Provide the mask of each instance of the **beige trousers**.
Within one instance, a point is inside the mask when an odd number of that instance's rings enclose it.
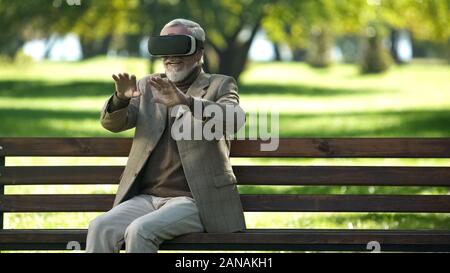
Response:
[[[134,197],[118,205],[109,211],[90,222],[87,238],[86,248],[86,252],[90,253],[101,252],[105,253],[119,252],[124,242],[126,246],[126,252],[152,253],[157,252],[161,243],[183,234],[198,232],[204,232],[204,228],[201,222],[197,207],[193,198],[181,196],[163,198],[147,194],[143,194]]]

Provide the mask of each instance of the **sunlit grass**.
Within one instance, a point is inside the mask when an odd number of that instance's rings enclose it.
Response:
[[[450,135],[448,125],[450,118],[450,88],[448,77],[450,70],[446,65],[411,65],[393,68],[389,73],[380,75],[360,76],[356,67],[349,65],[339,65],[320,70],[310,68],[304,64],[292,63],[268,63],[263,64],[251,64],[242,77],[240,85],[241,103],[246,112],[254,112],[260,109],[271,109],[280,113],[280,136],[421,136],[437,137]],[[5,120],[0,126],[0,135],[7,136],[31,135],[68,136],[94,136],[98,135],[119,136],[131,136],[132,132],[117,134],[112,134],[104,130],[98,123],[99,111],[114,88],[110,77],[112,73],[127,71],[140,77],[144,76],[148,66],[147,61],[142,59],[99,58],[88,61],[76,63],[54,63],[48,62],[32,64],[25,68],[8,65],[0,68],[0,114]],[[161,64],[157,63],[157,70],[161,71]]]

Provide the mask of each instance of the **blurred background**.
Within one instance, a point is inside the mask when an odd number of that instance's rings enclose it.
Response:
[[[205,28],[207,39],[204,71],[234,76],[239,82],[241,104],[248,113],[261,109],[272,109],[280,113],[280,137],[450,137],[450,0],[135,0],[0,0],[0,136],[132,137],[133,130],[117,134],[106,131],[99,124],[100,109],[115,89],[110,74],[124,72],[133,73],[139,78],[151,73],[164,71],[160,61],[149,56],[146,48],[149,35],[156,35],[168,21],[180,17],[196,21]],[[248,227],[311,228],[436,228],[449,229],[450,215],[386,213],[246,213]],[[273,187],[239,186],[240,193],[367,194],[450,194],[445,187],[411,187],[407,189],[398,187]],[[450,166],[449,159],[241,159],[232,159],[234,164],[327,165]],[[6,214],[4,228],[85,228],[96,213],[45,213],[35,214]],[[6,158],[6,165],[124,165],[127,158]],[[5,194],[100,193],[115,193],[116,186],[69,186],[6,186]]]

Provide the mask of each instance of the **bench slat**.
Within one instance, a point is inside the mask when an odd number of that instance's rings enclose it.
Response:
[[[311,229],[248,229],[242,232],[232,233],[193,233],[180,236],[172,240],[164,242],[161,246],[161,250],[188,249],[273,249],[279,250],[288,249],[329,249],[334,246],[341,250],[353,245],[352,249],[365,250],[368,242],[377,240],[381,245],[382,250],[434,250],[438,249],[442,251],[450,251],[450,231],[420,230],[345,230],[339,229],[335,230]],[[77,241],[84,246],[86,240],[87,230],[81,229],[77,230],[0,230],[0,249],[8,249],[8,245],[12,249],[65,249],[68,241]]]
[[[284,194],[241,194],[242,203],[245,211],[254,212],[427,212],[446,213],[450,212],[450,195],[306,195]],[[8,195],[0,196],[0,210],[6,212],[101,212],[109,210],[113,204],[114,195],[94,194],[81,194],[77,195]]]
[[[78,184],[82,185],[97,184],[118,184],[120,176],[124,170],[124,166],[14,166],[10,167],[6,167],[1,171],[2,175],[0,177],[0,185],[57,185]]]
[[[3,148],[0,155],[11,156],[84,156],[88,157],[93,156],[101,156],[116,157],[127,156],[131,148],[132,138],[92,138],[48,137],[7,137],[3,138],[0,138],[0,144]]]
[[[233,166],[239,185],[336,185],[383,186],[450,186],[450,167],[412,167],[358,166],[354,167],[348,166]],[[124,168],[123,166],[30,166],[28,167],[5,167],[1,173],[0,180],[0,185],[42,185],[59,184],[63,185],[70,184],[118,184],[120,176]]]
[[[281,138],[279,142],[279,148],[275,151],[261,151],[261,143],[268,143],[260,140],[233,140],[232,145],[231,156],[236,157],[328,157],[332,158],[341,157],[361,157],[384,158],[394,157],[399,158],[450,158],[450,138]],[[49,138],[42,137],[22,138],[0,137],[0,144],[3,148],[0,152],[0,156],[108,156],[123,157],[127,156],[131,147],[132,138]]]

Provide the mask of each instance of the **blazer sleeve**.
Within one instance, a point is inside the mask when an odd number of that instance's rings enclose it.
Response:
[[[108,110],[113,102],[113,94],[106,102],[103,107],[101,114],[100,121],[102,126],[106,129],[112,132],[116,133],[128,130],[134,128],[136,125],[140,102],[141,96],[133,98],[131,98],[129,104],[125,107],[118,109],[114,111],[110,112]],[[143,90],[141,85],[144,80],[140,80],[138,83],[139,90]]]

